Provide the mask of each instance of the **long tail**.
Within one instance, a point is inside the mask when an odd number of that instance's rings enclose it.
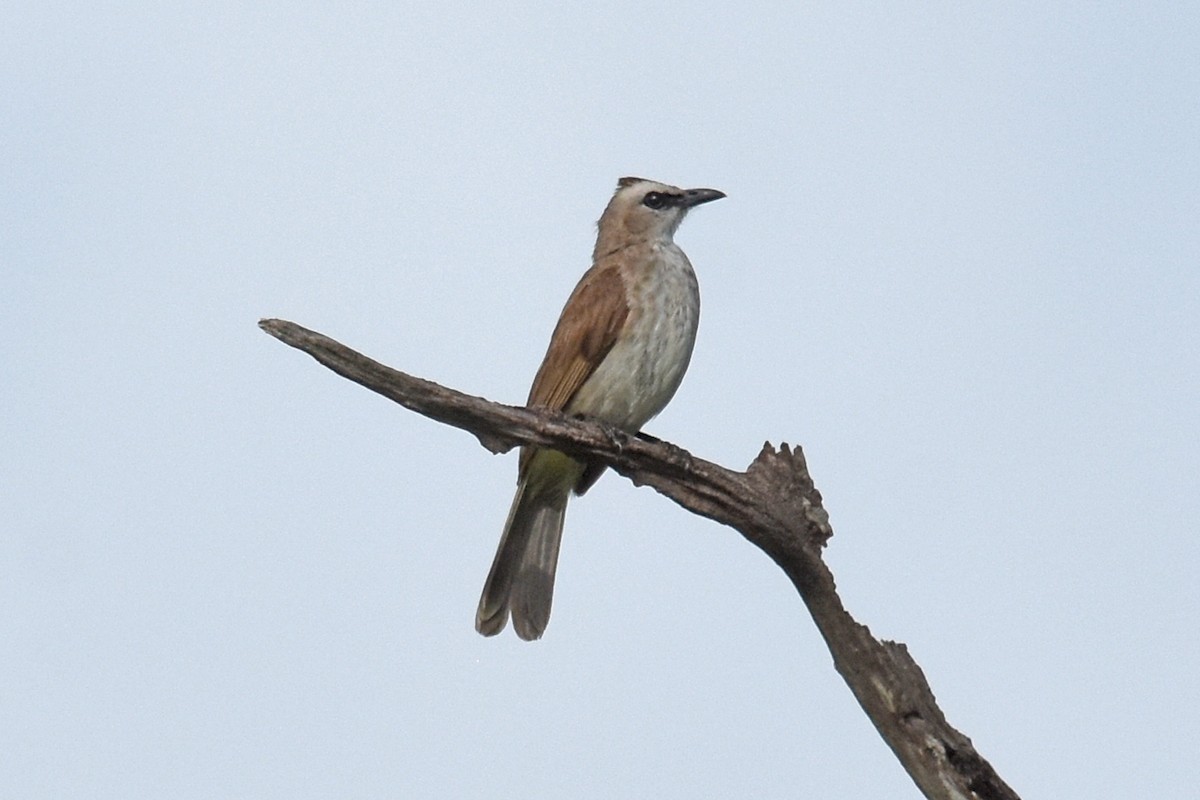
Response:
[[[522,481],[519,485],[489,574],[483,589],[476,616],[476,630],[487,637],[503,631],[511,612],[515,629],[519,637],[528,641],[540,638],[546,628],[551,610],[554,582],[566,508],[570,490],[569,486],[555,491],[531,492],[528,481]]]

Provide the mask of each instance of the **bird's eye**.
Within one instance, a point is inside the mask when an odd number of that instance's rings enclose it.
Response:
[[[643,205],[651,209],[656,210],[661,209],[666,203],[666,199],[663,194],[656,192],[650,192],[643,198]]]

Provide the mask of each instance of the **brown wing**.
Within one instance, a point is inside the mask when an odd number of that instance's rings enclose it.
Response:
[[[615,263],[591,269],[583,276],[565,305],[551,339],[548,350],[531,388],[527,405],[562,410],[611,349],[629,314],[624,284]]]
[[[624,283],[615,263],[594,267],[585,274],[567,301],[551,339],[546,355],[532,385],[527,404],[557,410],[565,409],[575,394],[612,348],[629,314]],[[522,469],[528,457],[527,451],[522,454]]]

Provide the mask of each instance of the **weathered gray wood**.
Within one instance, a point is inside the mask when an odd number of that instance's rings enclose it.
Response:
[[[828,646],[837,669],[867,715],[925,796],[937,800],[1020,800],[975,749],[969,739],[947,723],[921,670],[902,643],[877,640],[845,610],[837,593],[834,578],[820,554],[833,532],[799,447],[765,445],[745,472],[737,472],[695,457],[672,444],[621,432],[595,422],[494,403],[388,368],[324,336],[285,320],[260,320],[260,327],[280,340],[307,353],[332,370],[420,414],[473,433],[490,451],[501,452],[523,444],[549,446],[574,456],[601,461],[639,485],[647,485],[691,511],[732,527],[771,557],[792,580]]]

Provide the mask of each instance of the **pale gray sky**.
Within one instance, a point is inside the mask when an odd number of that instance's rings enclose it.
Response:
[[[733,468],[749,463],[765,439],[803,444],[836,530],[827,554],[848,607],[879,636],[907,642],[950,718],[1025,798],[1187,797],[1200,744],[1200,543],[1200,14],[1193,3],[850,6],[840,3],[727,7],[718,4],[464,5],[18,4],[0,24],[0,336],[0,609],[0,796],[17,798],[918,797],[917,792],[859,710],[784,575],[738,536],[610,475],[569,511],[553,623],[539,644],[475,635],[473,611],[512,494],[516,458],[488,456],[469,436],[400,410],[257,331],[257,318],[278,315],[317,329],[396,367],[502,401],[522,401],[562,303],[589,260],[595,221],[621,174],[723,189],[730,197],[694,212],[677,236],[699,273],[705,306],[693,366],[673,404],[647,430]]]

